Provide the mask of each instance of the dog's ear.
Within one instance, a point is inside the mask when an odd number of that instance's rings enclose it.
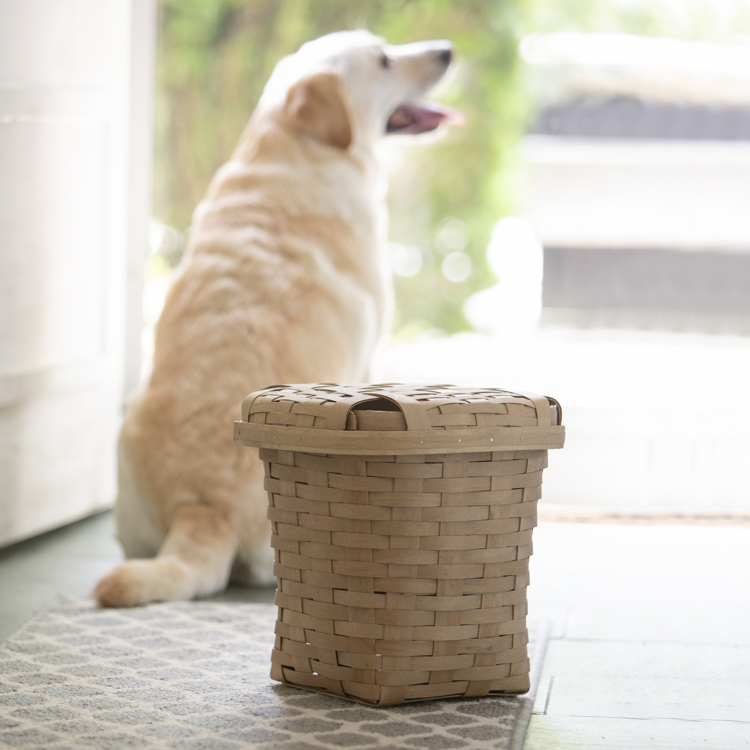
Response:
[[[288,91],[285,106],[285,113],[293,125],[309,133],[319,140],[331,146],[343,149],[348,148],[351,143],[352,135],[349,117],[341,95],[339,77],[333,72],[322,72],[296,82]]]

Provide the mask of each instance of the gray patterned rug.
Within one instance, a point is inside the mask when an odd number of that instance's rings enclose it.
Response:
[[[434,701],[377,709],[280,685],[269,680],[269,672],[276,608],[272,605],[194,602],[162,604],[127,610],[98,610],[87,600],[64,600],[60,605],[38,617],[0,647],[0,747],[53,750],[244,750],[319,750],[323,748],[484,749],[521,750],[530,715],[544,644],[542,628],[531,623],[532,692],[525,696]]]

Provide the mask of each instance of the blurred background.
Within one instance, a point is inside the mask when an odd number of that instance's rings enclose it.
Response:
[[[750,410],[744,397],[750,361],[750,0],[161,0],[10,0],[0,6],[0,544],[10,543],[107,507],[114,499],[114,448],[124,403],[148,371],[155,323],[190,231],[191,215],[216,169],[228,159],[275,63],[307,40],[338,29],[365,27],[395,43],[446,37],[456,44],[459,69],[437,97],[465,113],[466,126],[429,145],[387,145],[382,154],[390,175],[390,245],[397,304],[392,334],[377,355],[373,379],[502,386],[543,392],[562,401],[569,438],[565,451],[551,454],[543,507],[547,518],[750,520],[750,496],[744,476],[750,450]]]

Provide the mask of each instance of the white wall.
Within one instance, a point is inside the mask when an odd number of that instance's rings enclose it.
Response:
[[[524,213],[545,246],[600,250],[617,249],[715,250],[745,252],[750,249],[750,223],[747,218],[747,207],[750,203],[750,145],[746,143],[698,141],[655,141],[563,138],[546,136],[526,136],[520,145],[527,176],[527,192]]]
[[[114,448],[123,402],[127,304],[130,299],[131,319],[136,313],[149,207],[155,21],[155,0],[5,0],[0,6],[0,544],[11,542],[83,516],[112,503],[115,483]]]

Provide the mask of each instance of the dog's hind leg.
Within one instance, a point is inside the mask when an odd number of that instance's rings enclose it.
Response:
[[[181,506],[177,511],[169,531],[156,557],[152,559],[134,559],[124,562],[99,581],[93,593],[99,604],[106,607],[136,606],[156,601],[188,600],[196,596],[204,596],[223,590],[227,583],[237,548],[237,539],[230,522],[218,516],[216,510],[207,505],[192,503]]]

